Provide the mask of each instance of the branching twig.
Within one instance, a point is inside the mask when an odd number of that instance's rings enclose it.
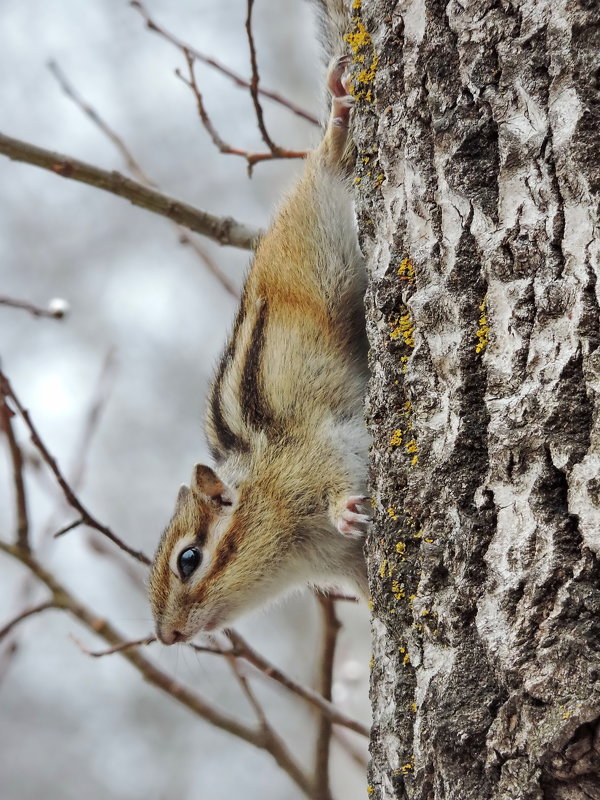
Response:
[[[253,746],[268,751],[278,764],[309,798],[313,795],[311,782],[296,762],[285,758],[269,738],[265,738],[262,729],[256,729],[240,722],[210,705],[199,695],[191,691],[158,668],[139,652],[139,647],[126,647],[129,643],[106,621],[96,616],[69,592],[29,554],[21,550],[16,546],[0,541],[0,550],[19,560],[50,590],[55,605],[64,609],[94,633],[101,637],[113,648],[120,648],[121,655],[141,673],[145,680],[158,688],[199,716],[214,726],[242,739]]]
[[[264,741],[264,747],[276,757],[277,763],[281,766],[291,775],[298,769],[286,745],[270,724],[262,707],[251,688],[247,679],[241,672],[234,656],[226,654],[227,660],[245,696],[255,712]],[[311,789],[310,796],[314,796]]]
[[[257,699],[245,675],[241,671],[236,658],[231,651],[222,651],[234,675],[250,705],[252,706],[260,725],[264,732],[268,734],[271,730],[270,726],[263,708]]]
[[[3,296],[0,296],[0,305],[3,305],[28,311],[31,314],[35,317],[40,317],[56,319],[63,319],[68,309],[68,305],[65,301],[57,299],[51,300],[45,309],[29,302]]]
[[[37,147],[29,143],[0,134],[0,153],[14,160],[35,165],[50,171],[60,176],[88,184],[129,200],[133,204],[155,213],[166,217],[191,230],[213,239],[223,245],[228,245],[244,249],[253,249],[260,236],[260,231],[240,223],[229,217],[217,217],[136,182],[115,171],[109,172],[74,158],[62,154]]]
[[[56,461],[45,446],[32,422],[29,414],[19,401],[4,373],[0,371],[0,393],[6,398],[10,398],[14,404],[30,433],[32,441],[38,450],[43,459],[50,468],[62,490],[68,503],[79,512],[86,525],[97,530],[130,555],[142,563],[149,565],[150,561],[146,555],[129,547],[107,527],[94,518],[77,497],[60,470]]]
[[[197,84],[194,69],[194,56],[187,50],[183,50],[188,67],[189,79],[184,77],[178,69],[174,72],[192,91],[195,97],[198,113],[202,123],[218,150],[223,154],[229,154],[239,156],[246,159],[249,171],[258,163],[267,160],[305,158],[306,151],[294,151],[278,147],[274,145],[275,149],[271,149],[267,152],[255,153],[234,147],[224,141],[216,129],[211,120],[204,104],[203,96]]]
[[[16,525],[16,539],[19,547],[29,552],[29,523],[24,478],[24,468],[22,451],[16,439],[12,425],[12,412],[7,405],[4,393],[0,399],[0,426],[5,432],[8,442],[12,462],[15,493],[15,505],[17,518]]]
[[[325,699],[331,701],[332,693],[333,670],[335,650],[340,624],[336,615],[334,601],[326,596],[316,597],[322,610],[323,628],[323,641],[320,660],[320,670],[318,690]],[[329,778],[329,768],[332,728],[330,716],[322,713],[320,717],[315,752],[315,787],[317,800],[331,800],[331,794]]]
[[[174,72],[194,93],[201,122],[219,151],[224,154],[240,156],[247,160],[249,174],[256,163],[268,160],[305,158],[307,152],[285,149],[275,144],[268,133],[264,121],[264,116],[259,97],[262,94],[280,102],[318,125],[317,120],[273,93],[262,91],[259,87],[259,78],[256,55],[251,25],[252,2],[249,2],[246,29],[250,47],[252,77],[250,82],[245,81],[231,71],[200,53],[194,48],[186,44],[157,25],[140,2],[134,1],[130,4],[141,13],[150,29],[158,33],[181,50],[187,62],[189,78],[184,77],[178,69]],[[218,69],[232,79],[239,85],[249,88],[256,115],[258,125],[261,135],[270,151],[262,153],[255,153],[231,146],[221,136],[210,119],[204,103],[203,97],[196,80],[194,66],[197,59]]]
[[[243,151],[234,149],[224,141],[214,126],[205,108],[203,96],[196,81],[194,67],[194,57],[189,50],[184,49],[183,54],[186,60],[188,69],[189,79],[184,76],[178,68],[175,71],[176,76],[190,88],[195,96],[198,113],[202,123],[212,140],[214,144],[221,153],[228,154],[244,155]]]
[[[0,629],[0,641],[9,633],[21,622],[29,617],[37,614],[49,609],[58,607],[54,601],[47,601],[24,611],[14,618]]]
[[[207,56],[167,31],[153,20],[141,2],[134,0],[130,3],[143,17],[149,29],[155,32],[175,46],[183,52],[188,52],[195,59],[217,70],[229,78],[240,88],[250,88],[250,83],[241,76],[211,57]],[[258,89],[259,94],[287,108],[295,114],[315,125],[320,125],[319,121],[316,117],[275,92],[262,88]]]

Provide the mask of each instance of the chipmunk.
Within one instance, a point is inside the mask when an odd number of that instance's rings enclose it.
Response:
[[[150,598],[159,638],[164,644],[186,641],[197,633],[227,627],[236,617],[299,585],[326,587],[348,584],[367,597],[366,569],[362,549],[369,518],[364,512],[369,439],[363,419],[363,400],[367,376],[366,341],[363,298],[366,286],[364,263],[358,244],[350,190],[353,155],[347,139],[353,98],[349,95],[348,56],[339,56],[331,62],[327,83],[331,98],[331,114],[321,143],[306,159],[304,174],[259,244],[245,284],[235,322],[209,394],[205,433],[216,466],[195,465],[190,485],[180,488],[173,517],[161,538],[150,574]],[[346,22],[342,0],[324,0],[326,12]]]

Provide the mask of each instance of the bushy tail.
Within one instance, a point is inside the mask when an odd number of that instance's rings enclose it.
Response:
[[[323,55],[326,65],[333,59],[349,51],[343,37],[348,32],[350,20],[350,0],[311,0],[317,11],[319,27],[319,37],[321,42]]]

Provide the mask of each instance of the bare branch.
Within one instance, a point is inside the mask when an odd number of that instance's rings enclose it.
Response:
[[[318,691],[326,700],[331,701],[332,693],[333,670],[335,650],[340,623],[336,616],[334,600],[325,596],[318,596],[317,599],[322,611],[323,629],[323,640],[321,653]],[[326,714],[322,713],[319,722],[317,739],[315,749],[315,787],[317,800],[331,800],[331,793],[329,775],[329,768],[332,728],[331,718]]]
[[[174,45],[183,52],[188,52],[195,59],[220,72],[232,80],[238,87],[247,89],[251,86],[247,80],[215,59],[207,56],[167,31],[153,20],[141,2],[134,0],[130,3],[143,17],[149,29]],[[319,126],[319,120],[313,115],[275,92],[262,88],[257,89],[259,94],[287,108],[295,114],[303,118],[312,124]]]
[[[7,405],[4,394],[0,399],[0,426],[6,434],[12,461],[15,492],[15,503],[17,520],[16,539],[18,546],[24,550],[29,552],[29,523],[24,478],[24,468],[22,451],[16,439],[12,425],[12,419],[13,413]]]
[[[323,713],[328,715],[332,722],[348,728],[365,737],[369,738],[369,731],[368,727],[344,714],[332,703],[321,696],[318,692],[294,681],[250,646],[242,636],[236,631],[229,629],[226,634],[233,646],[232,654],[245,659],[261,672],[271,679],[279,683],[290,691],[298,695],[316,707]],[[210,652],[223,654],[224,651],[202,648]],[[197,650],[198,645],[191,645]]]
[[[4,373],[0,370],[0,392],[4,397],[12,400],[31,435],[32,441],[51,470],[62,490],[68,503],[79,512],[85,524],[97,530],[134,558],[142,563],[149,565],[150,561],[146,555],[129,547],[107,527],[94,518],[77,497],[60,470],[56,461],[44,444],[31,420],[29,413],[24,408],[15,394],[10,383]]]
[[[139,652],[139,648],[134,646],[126,647],[130,643],[125,639],[105,620],[98,617],[79,601],[57,581],[55,577],[43,568],[32,555],[21,550],[16,546],[0,541],[0,550],[15,558],[25,565],[52,593],[53,601],[57,606],[66,610],[92,632],[101,637],[113,648],[120,648],[117,652],[138,670],[147,682],[155,686],[197,715],[216,727],[242,739],[253,746],[267,751],[279,765],[308,797],[312,797],[312,786],[310,780],[295,764],[286,760],[285,756],[269,738],[264,736],[262,729],[256,729],[241,723],[210,705],[199,695],[191,691],[158,668]]]
[[[227,217],[217,217],[143,185],[115,171],[109,172],[74,158],[38,147],[24,141],[12,138],[0,133],[0,153],[14,160],[35,165],[61,176],[91,185],[126,199],[135,205],[167,218],[191,230],[213,239],[221,244],[251,250],[255,247],[261,232]]]
[[[26,310],[35,317],[40,317],[56,319],[63,319],[68,311],[68,304],[58,298],[49,302],[47,307],[43,308],[29,302],[3,296],[0,296],[0,305]]]
[[[49,609],[59,607],[52,601],[47,601],[24,611],[14,618],[0,629],[0,641],[8,635],[19,623],[28,618]]]

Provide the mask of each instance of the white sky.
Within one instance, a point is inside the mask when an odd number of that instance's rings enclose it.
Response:
[[[116,364],[110,396],[89,453],[82,497],[93,512],[135,546],[151,553],[169,516],[179,483],[188,480],[193,463],[206,457],[201,423],[204,392],[236,305],[190,251],[180,246],[170,224],[111,196],[0,157],[0,293],[45,305],[52,296],[67,299],[73,311],[65,322],[33,319],[23,312],[0,307],[0,356],[3,366],[60,464],[69,470],[105,355],[112,349]],[[214,213],[229,214],[253,225],[265,225],[273,205],[300,168],[297,163],[260,164],[249,182],[243,160],[217,154],[198,121],[193,98],[172,71],[185,65],[179,52],[150,32],[125,0],[30,0],[22,4],[5,0],[1,7],[0,60],[0,131],[114,169],[125,169],[112,145],[62,93],[45,64],[54,58],[78,90],[125,140],[142,165],[163,190]],[[81,800],[227,798],[242,790],[247,800],[298,796],[290,781],[261,753],[206,726],[144,684],[118,656],[98,661],[82,655],[69,637],[72,632],[94,647],[92,637],[56,611],[23,625],[19,654],[0,683],[0,794],[3,800]],[[318,114],[320,72],[309,4],[299,0],[257,1],[255,29],[263,82]],[[131,587],[122,571],[90,550],[87,533],[79,529],[43,550],[45,563],[70,587],[131,638],[146,635],[152,624],[143,591]],[[245,75],[249,73],[243,0],[148,0],[156,21]],[[304,653],[314,652],[316,615],[311,598],[303,595],[241,625],[253,643],[300,678],[310,683],[314,666]],[[341,638],[338,694],[348,712],[367,719],[368,635],[365,610],[343,609],[350,622]],[[261,148],[247,95],[207,69],[197,70],[214,123],[232,145]],[[157,646],[149,654],[219,704],[250,719],[223,662]],[[29,473],[35,540],[75,518],[61,506],[49,480]],[[307,710],[266,688],[269,712],[301,753],[310,747]],[[285,110],[265,103],[268,124],[276,141],[299,150],[315,142],[315,130]],[[23,572],[0,557],[0,627],[18,608]],[[349,800],[364,796],[364,779],[344,755],[336,759],[336,789]],[[10,538],[14,524],[6,453],[0,453],[0,536]],[[202,243],[225,272],[239,284],[249,254]]]

